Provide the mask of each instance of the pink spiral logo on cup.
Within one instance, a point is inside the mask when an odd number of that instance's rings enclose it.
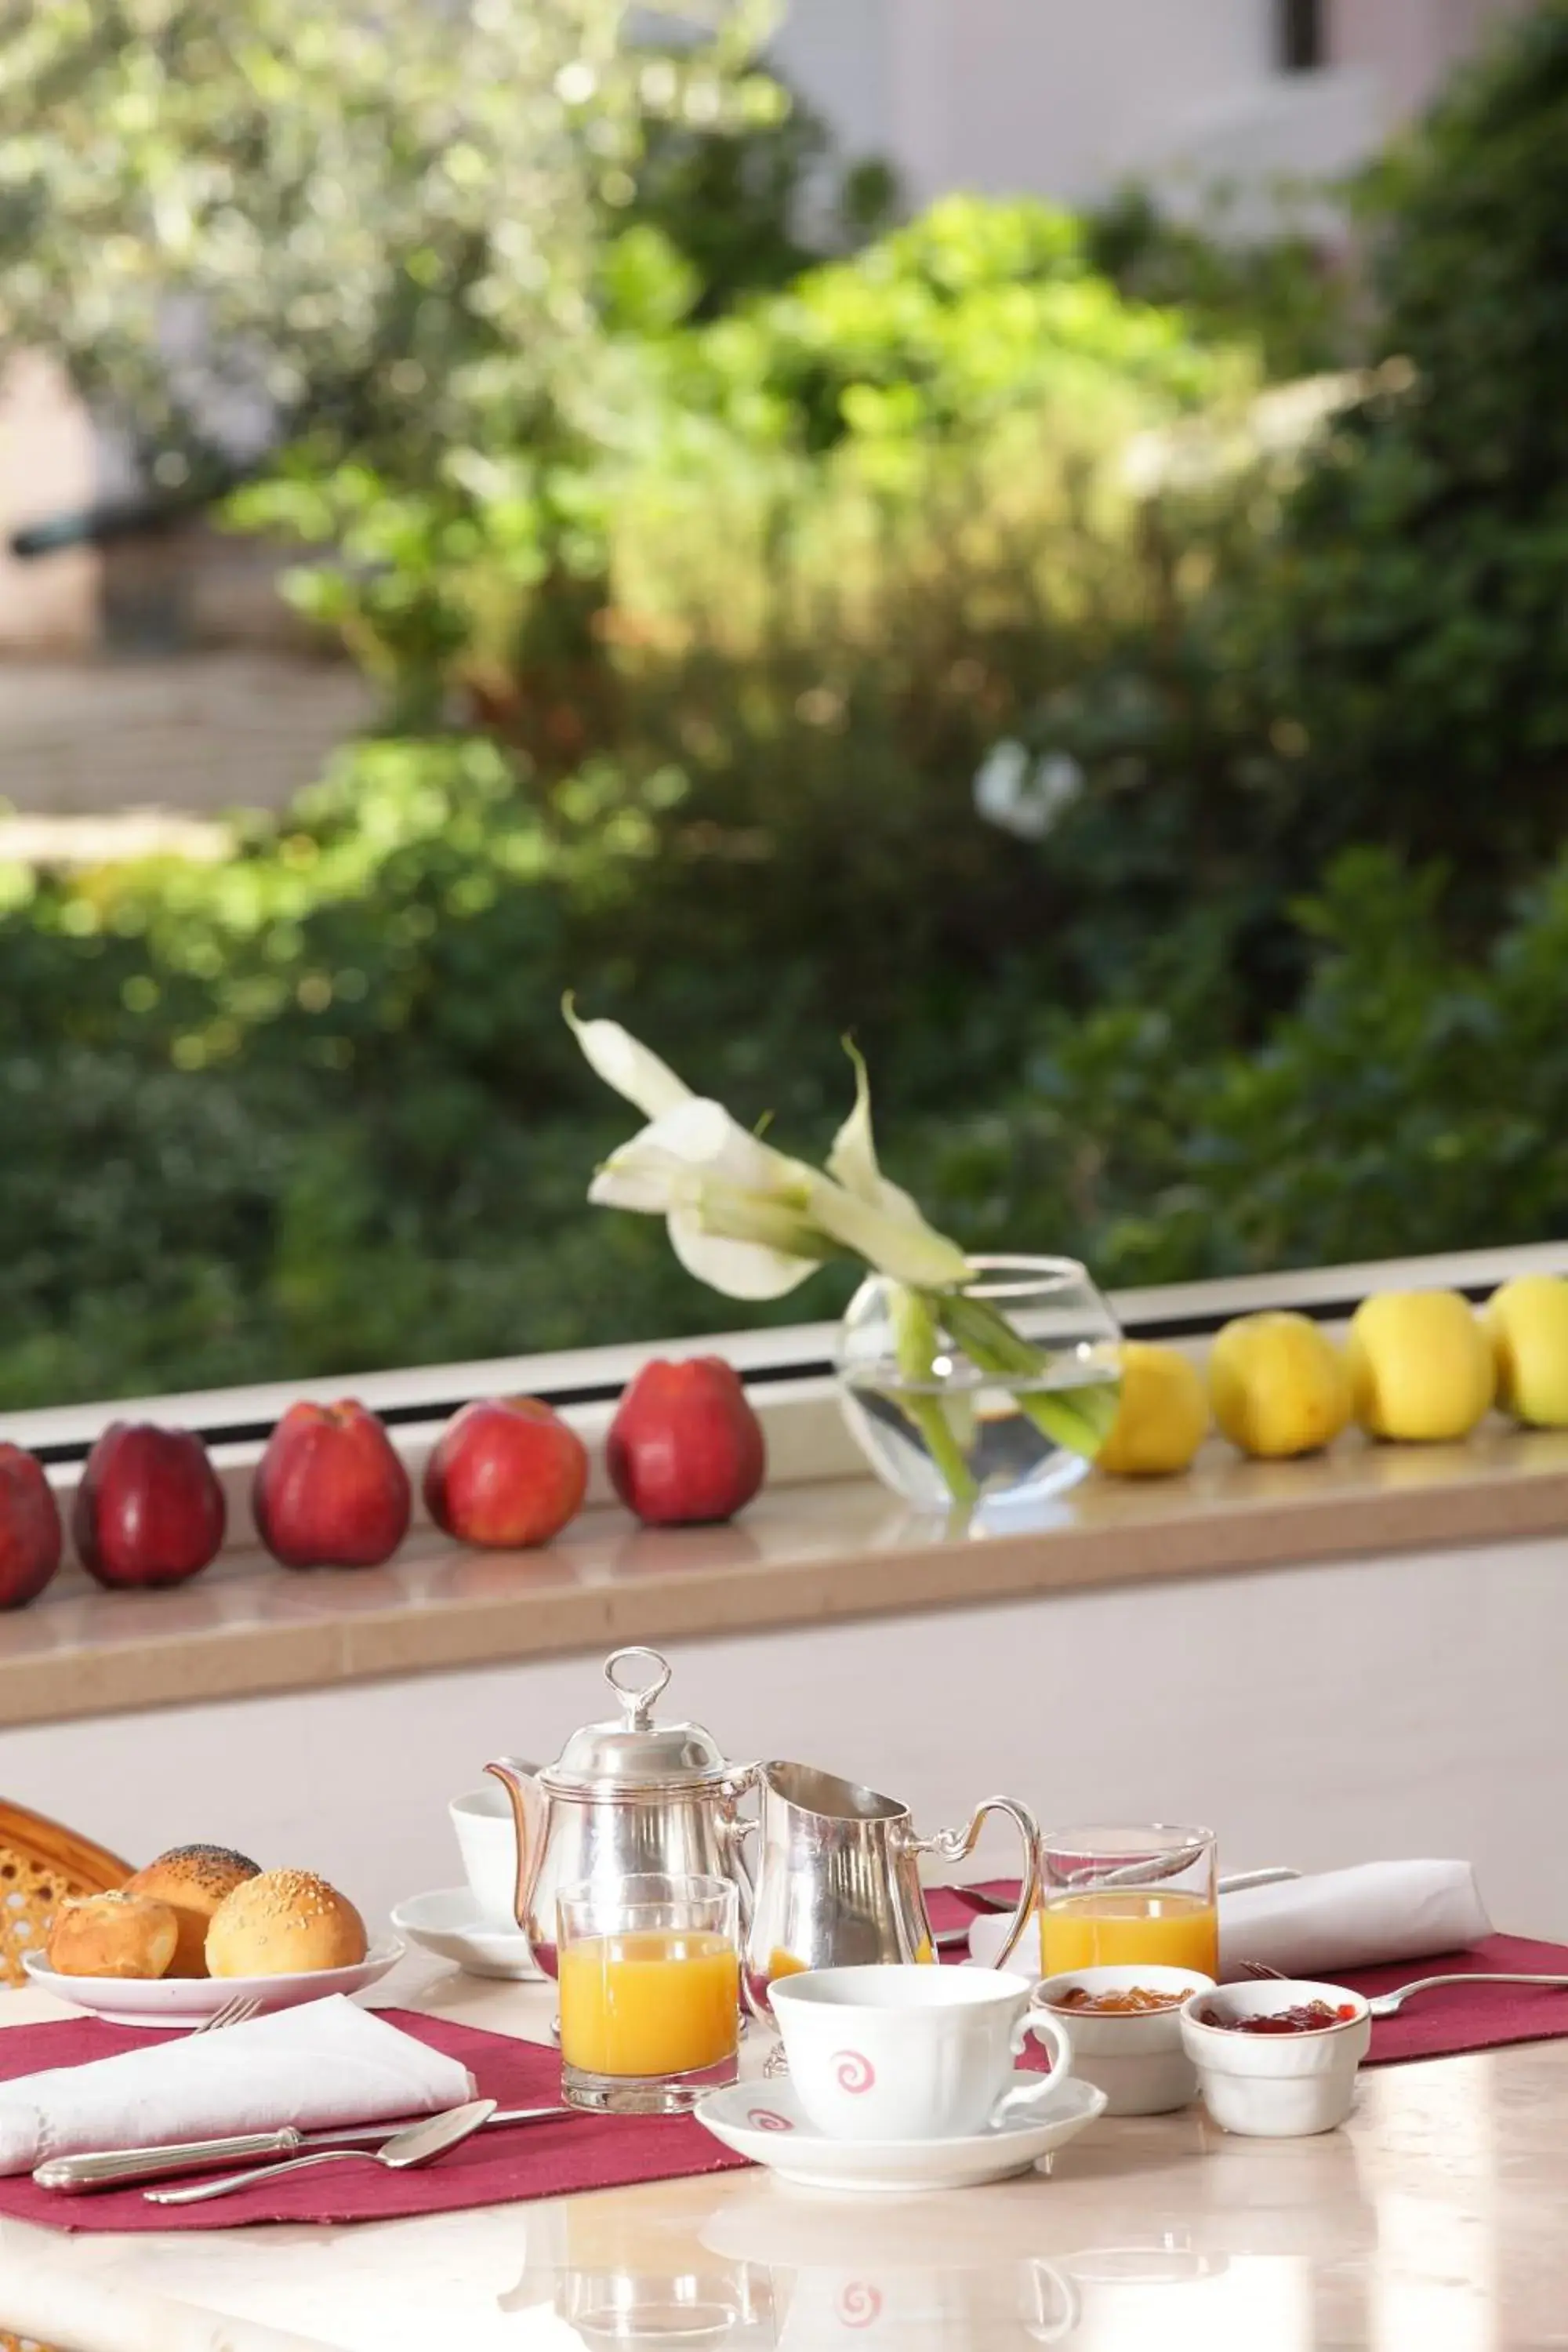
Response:
[[[858,2095],[868,2092],[874,2086],[876,2076],[871,2062],[860,2053],[848,2050],[835,2053],[830,2062],[836,2069],[836,2079],[840,2088],[851,2095]]]
[[[835,2314],[843,2326],[859,2328],[873,2324],[881,2313],[883,2301],[880,2292],[871,2284],[858,2281],[846,2284],[837,2300]]]
[[[794,2127],[789,2119],[772,2110],[757,2108],[748,2111],[747,2119],[750,2125],[758,2130],[778,2132],[790,2132]]]

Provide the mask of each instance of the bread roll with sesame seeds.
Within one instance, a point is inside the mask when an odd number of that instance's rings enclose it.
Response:
[[[326,1881],[308,1872],[287,1869],[260,1874],[241,1883],[219,1904],[208,1927],[205,1948],[208,1973],[214,1978],[236,1978],[325,1970],[357,1965],[367,1954],[367,1938],[363,1920],[353,1904]]]
[[[238,1853],[212,1844],[195,1843],[168,1850],[129,1879],[125,1891],[165,1903],[175,1914],[179,1931],[174,1955],[165,1973],[174,1978],[205,1978],[208,1973],[204,1949],[209,1923],[216,1909],[237,1885],[260,1874],[259,1865]]]

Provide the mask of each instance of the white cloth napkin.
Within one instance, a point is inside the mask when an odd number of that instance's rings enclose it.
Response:
[[[1491,1931],[1470,1863],[1456,1860],[1404,1860],[1372,1863],[1237,1892],[1220,1900],[1221,1974],[1232,1978],[1246,1961],[1258,1961],[1298,1977],[1320,1977],[1328,1971],[1420,1958],[1466,1948]]]
[[[158,2046],[0,2083],[0,2175],[29,2171],[47,2158],[102,2149],[122,2149],[282,2127],[321,2128],[441,2112],[473,2098],[476,2087],[467,2069],[338,1994],[209,2033],[187,2035]]]
[[[1454,1859],[1375,1862],[1221,1895],[1219,1906],[1222,1977],[1233,1977],[1251,1959],[1307,1979],[1342,1969],[1464,1948],[1491,1931],[1470,1864]],[[988,1916],[976,1919],[970,1935],[970,1957],[982,1966],[994,1966],[1005,1932],[1005,1919]],[[1033,1946],[1027,1937],[1009,1965],[1034,1969]]]

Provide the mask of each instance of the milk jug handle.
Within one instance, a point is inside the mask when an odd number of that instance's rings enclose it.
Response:
[[[930,1853],[950,1864],[966,1860],[977,1843],[988,1813],[1005,1813],[1018,1829],[1025,1853],[1018,1902],[1012,1915],[994,1967],[1005,1969],[1038,1904],[1040,1831],[1034,1816],[1026,1805],[1004,1794],[981,1800],[967,1824],[961,1830],[941,1832],[913,1841],[916,1852]]]

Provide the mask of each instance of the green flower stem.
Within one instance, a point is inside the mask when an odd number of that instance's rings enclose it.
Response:
[[[955,1505],[970,1507],[978,1498],[978,1488],[939,1394],[899,1391],[894,1401],[920,1434]],[[934,1360],[942,1350],[940,1330],[931,1297],[900,1285],[890,1286],[889,1301],[896,1359],[901,1377],[908,1381],[940,1385],[933,1370]]]
[[[1016,1331],[1005,1317],[987,1301],[957,1293],[941,1293],[929,1297],[928,1306],[979,1370],[1004,1378],[1041,1378],[1047,1368],[1044,1352]],[[1019,1389],[1015,1395],[1018,1406],[1053,1443],[1091,1460],[1098,1454],[1115,1416],[1116,1394],[1112,1386],[1103,1399],[1090,1387],[1076,1396],[1070,1391]]]

